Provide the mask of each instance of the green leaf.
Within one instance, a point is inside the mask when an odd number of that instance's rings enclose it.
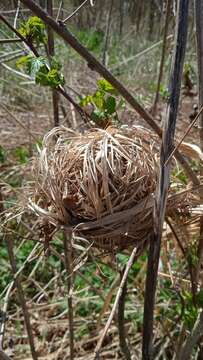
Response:
[[[48,73],[47,76],[48,85],[49,85],[54,88],[59,86],[60,85],[64,85],[65,81],[65,80],[62,74],[59,73],[58,70],[54,69],[51,68]]]
[[[105,92],[109,93],[113,95],[118,95],[118,92],[107,80],[103,79],[99,79],[101,80],[97,80],[97,85],[99,89]]]
[[[48,83],[47,77],[49,70],[46,65],[42,65],[38,70],[36,74],[35,79],[36,84],[38,84],[46,86],[50,85]]]
[[[35,78],[36,85],[37,84],[39,84],[45,86],[50,86],[54,88],[58,87],[60,85],[64,85],[65,81],[63,75],[58,71],[61,67],[60,63],[54,59],[53,60],[52,58],[50,70],[47,61],[44,57],[35,57],[31,55],[27,55],[29,56],[23,56],[21,59],[20,58],[16,64],[19,67],[24,67],[27,73],[31,76]]]
[[[59,70],[57,71],[61,70],[62,66],[61,64],[56,57],[52,57],[51,62],[51,68],[54,69]]]
[[[27,56],[23,56],[19,58],[16,62],[16,64],[17,68],[21,68],[27,65],[28,60],[29,56],[30,55],[25,55]]]
[[[37,57],[39,58],[32,57],[28,63],[28,73],[32,76],[34,77],[41,68],[46,68],[47,66],[46,61],[47,60],[42,57]]]
[[[19,33],[29,41],[31,42],[35,42],[37,46],[38,45],[41,43],[46,43],[47,39],[46,33],[45,30],[45,25],[42,21],[41,19],[36,16],[32,16],[34,17],[30,17],[27,21],[22,22],[20,28],[18,29]]]
[[[96,107],[97,108],[100,110],[104,110],[104,100],[103,95],[101,91],[96,91],[94,95],[92,97],[92,101],[93,103]]]
[[[106,113],[109,115],[113,114],[116,110],[116,101],[114,97],[110,96],[108,96],[107,99],[106,99],[104,104]]]
[[[36,84],[39,84],[45,86],[50,86],[53,88],[55,88],[59,86],[60,85],[64,85],[65,81],[63,75],[61,74],[55,69],[50,68],[49,70],[46,65],[42,65],[36,74],[35,78]]]
[[[86,105],[92,104],[92,96],[90,95],[86,95],[88,96],[83,96],[79,103],[80,106],[83,107],[88,106]]]
[[[29,55],[21,57],[16,63],[16,66],[19,68],[24,68],[25,70],[30,76],[35,77],[36,73],[40,70],[41,67],[45,66],[45,67],[47,66],[46,59],[42,57],[37,57],[37,58],[29,54]]]

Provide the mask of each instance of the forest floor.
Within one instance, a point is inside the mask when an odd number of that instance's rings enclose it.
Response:
[[[1,124],[0,133],[0,144],[6,149],[10,149],[21,146],[28,145],[32,142],[34,138],[38,139],[43,137],[45,133],[53,127],[52,110],[49,106],[42,106],[28,110],[23,110],[20,106],[10,105],[5,108],[0,107],[0,120]],[[190,116],[194,113],[193,106],[198,104],[197,95],[190,96],[182,95],[180,103],[178,116],[177,120],[176,135],[177,140],[183,136],[190,123]],[[133,109],[126,107],[119,115],[120,122],[129,126],[136,125],[140,125],[144,127],[149,127],[146,123]],[[198,127],[196,123],[187,136],[185,140],[186,141],[198,144],[199,141],[198,136]],[[162,101],[157,108],[157,113],[155,118],[158,124],[161,126],[161,121],[164,119],[166,107],[166,103]],[[68,126],[68,125],[61,115],[60,125]],[[70,112],[69,121],[71,124],[72,116],[71,111]],[[150,111],[149,106],[146,110]]]

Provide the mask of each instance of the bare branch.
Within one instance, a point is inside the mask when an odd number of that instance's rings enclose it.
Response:
[[[78,13],[78,11],[90,0],[84,0],[83,3],[82,2],[80,6],[78,6],[78,8],[74,10],[71,14],[62,21],[64,24],[69,20],[76,14]]]
[[[22,40],[18,38],[12,38],[14,39],[10,38],[8,39],[0,39],[0,44],[12,43],[21,42]]]

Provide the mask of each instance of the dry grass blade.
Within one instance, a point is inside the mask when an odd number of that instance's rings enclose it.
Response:
[[[34,181],[28,207],[37,214],[42,221],[45,235],[51,238],[55,231],[61,227],[72,230],[75,239],[84,238],[95,248],[103,249],[107,251],[118,251],[133,245],[144,249],[148,243],[153,227],[153,219],[152,214],[154,190],[156,186],[158,151],[157,140],[149,130],[138,127],[131,129],[119,129],[110,127],[105,130],[101,129],[93,129],[82,135],[64,127],[59,127],[50,131],[44,138],[39,156],[34,163]],[[168,215],[172,217],[185,211],[188,215],[188,191],[184,191],[177,194],[171,193],[168,203]],[[191,201],[191,193],[189,204],[196,205],[195,198]]]

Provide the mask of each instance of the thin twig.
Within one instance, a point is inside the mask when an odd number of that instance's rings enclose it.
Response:
[[[17,8],[14,20],[14,23],[13,27],[16,28],[17,26],[17,19],[19,14],[20,6],[20,0],[18,0]]]
[[[56,20],[57,22],[59,20],[60,14],[63,4],[63,0],[61,0],[59,6],[57,13]]]
[[[156,108],[159,101],[159,97],[160,87],[162,79],[163,73],[164,63],[166,50],[167,36],[170,19],[170,10],[171,0],[167,0],[165,16],[165,22],[163,38],[163,42],[161,58],[159,70],[159,73],[157,85],[155,97],[153,107],[152,114],[155,115],[156,113]]]
[[[64,250],[65,265],[67,276],[67,280],[68,300],[68,306],[69,326],[69,330],[70,350],[70,360],[74,360],[74,319],[73,312],[72,291],[73,284],[72,267],[72,236],[71,232],[65,231],[64,232],[63,240]]]
[[[52,89],[52,99],[53,109],[54,125],[55,127],[59,126],[59,95],[56,89]],[[47,31],[48,35],[48,39],[47,48],[49,58],[53,57],[55,53],[54,38],[54,34],[52,28],[51,29],[48,25]],[[53,17],[53,4],[52,0],[48,0],[50,1],[47,1],[47,11],[51,17],[52,15]]]
[[[34,55],[38,56],[38,52],[37,51],[32,44],[13,27],[1,13],[0,14],[0,19],[7,25],[10,30],[16,34],[18,38],[22,40],[33,53]]]
[[[9,257],[10,262],[14,278],[14,282],[17,289],[18,295],[20,302],[25,322],[27,332],[30,346],[31,352],[33,359],[34,360],[38,360],[38,357],[35,349],[34,338],[31,324],[30,317],[27,307],[26,301],[24,295],[23,289],[19,277],[16,277],[17,269],[16,263],[13,250],[13,242],[9,235],[8,237],[7,235],[6,240]]]
[[[17,115],[15,115],[11,112],[10,111],[4,104],[0,104],[0,106],[6,113],[7,111],[7,115],[8,113],[12,119],[21,127],[25,130],[34,141],[37,141],[37,138],[31,133],[27,127],[23,124],[22,123],[16,116]]]
[[[6,294],[4,298],[4,305],[2,310],[0,316],[3,317],[2,321],[0,323],[0,350],[3,350],[3,346],[4,336],[5,329],[6,317],[8,305],[9,300],[9,296],[14,284],[14,281],[12,281],[9,286],[7,290]]]
[[[125,310],[125,303],[127,292],[127,281],[126,281],[123,287],[123,290],[121,294],[120,298],[118,302],[118,326],[119,340],[121,352],[123,353],[125,359],[127,360],[131,360],[131,355],[130,350],[127,343],[126,338],[127,338],[126,334],[125,323],[125,318],[124,314]],[[120,275],[122,280],[123,271],[121,271]]]
[[[64,24],[69,20],[76,14],[77,14],[77,12],[90,0],[84,0],[82,4],[81,2],[81,5],[80,5],[67,17],[62,21]]]
[[[111,18],[113,7],[114,0],[111,0],[111,1],[108,13],[107,20],[105,36],[104,45],[102,61],[103,65],[106,66],[106,58],[108,46],[110,32]]]
[[[115,65],[111,67],[111,71],[112,69],[113,71],[121,67],[126,65],[131,61],[136,59],[144,55],[158,47],[163,43],[163,40],[161,40],[157,42],[149,47],[134,55],[121,62],[120,63]],[[171,34],[167,36],[166,40],[172,39],[173,37],[173,35]]]
[[[174,149],[169,156],[165,163],[165,166],[167,166],[172,157],[178,149],[184,140],[185,138],[189,133],[191,129],[194,125],[203,111],[203,105],[202,105],[198,113],[195,117],[194,119],[188,127],[181,139],[175,147]]]
[[[0,39],[0,44],[9,43],[22,42],[22,40],[18,38],[10,38],[8,39]]]
[[[123,288],[127,280],[127,278],[129,271],[135,260],[135,259],[137,252],[137,248],[134,248],[128,261],[119,287],[118,291],[116,295],[115,301],[108,319],[106,323],[105,327],[100,337],[96,347],[95,350],[94,360],[100,359],[99,358],[99,354],[105,337],[107,333],[112,321],[116,311],[118,303],[123,291]]]

